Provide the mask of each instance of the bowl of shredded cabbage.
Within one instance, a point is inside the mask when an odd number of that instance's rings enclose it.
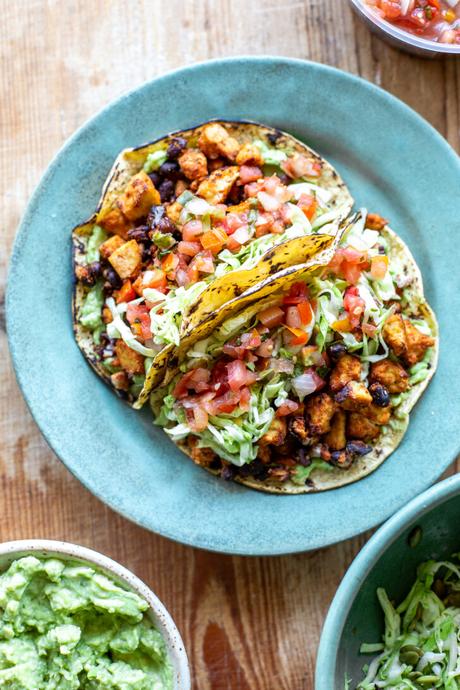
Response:
[[[317,661],[315,690],[376,690],[382,688],[397,690],[458,690],[460,686],[460,474],[434,486],[407,505],[378,530],[355,559],[345,576],[333,600],[323,629]]]

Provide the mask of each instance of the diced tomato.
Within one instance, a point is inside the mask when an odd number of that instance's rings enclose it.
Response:
[[[310,305],[308,301],[302,301],[297,304],[297,309],[299,313],[302,325],[304,326],[308,325],[311,321],[313,317],[313,313]]]
[[[249,409],[249,405],[251,397],[251,392],[249,388],[247,387],[243,387],[240,391],[240,398],[239,407],[244,411],[248,411]]]
[[[309,220],[312,220],[316,212],[317,208],[317,203],[316,199],[313,195],[309,194],[301,194],[298,201],[298,206]]]
[[[214,254],[219,253],[226,244],[228,239],[228,237],[224,230],[220,228],[213,228],[213,229],[205,233],[200,237],[200,241],[204,249],[209,250]]]
[[[302,325],[301,316],[297,307],[298,306],[289,306],[286,311],[286,315],[285,322],[289,328],[300,329]]]
[[[152,269],[154,270],[149,270],[144,273],[142,283],[144,288],[161,288],[165,287],[167,283],[167,279],[166,275],[164,271],[160,269]]]
[[[232,235],[239,227],[247,225],[247,213],[234,213],[232,212],[227,214],[224,221],[224,225],[227,235]]]
[[[148,340],[152,337],[150,317],[148,308],[142,304],[132,305],[134,304],[128,304],[126,315],[128,321],[136,335],[144,340]]]
[[[255,222],[255,233],[256,237],[260,237],[270,232],[271,227],[273,226],[274,220],[273,215],[265,212],[260,212]]]
[[[321,173],[321,163],[317,160],[296,153],[281,164],[282,168],[286,174],[295,179],[303,177],[319,177]]]
[[[394,20],[401,16],[401,9],[400,2],[393,0],[380,0],[379,7],[383,12],[386,19]]]
[[[256,196],[259,190],[259,185],[255,182],[254,182],[247,184],[244,188],[244,192],[245,198],[252,198]]]
[[[365,324],[362,324],[362,330],[367,336],[372,337],[374,336],[377,329],[378,328],[374,325],[369,323]]]
[[[199,271],[197,267],[195,262],[193,262],[187,267],[187,272],[188,284],[197,282],[199,279]]]
[[[244,185],[256,181],[264,175],[259,167],[255,166],[241,165],[239,175],[241,184]]]
[[[291,286],[288,294],[284,296],[283,300],[283,304],[296,305],[300,302],[308,301],[309,294],[308,289],[305,283],[301,282],[297,282]]]
[[[360,297],[359,292],[357,287],[350,287],[346,289],[344,299],[344,307],[348,315],[348,318],[352,327],[358,326],[365,309],[365,301]]]
[[[217,397],[204,403],[204,407],[208,414],[213,416],[221,414],[230,413],[237,407],[240,399],[240,395],[230,390]]]
[[[243,334],[240,339],[241,345],[243,347],[246,349],[255,349],[261,345],[261,339],[260,334],[256,328],[251,331]]]
[[[187,372],[187,373],[182,376],[176,384],[173,390],[173,396],[178,399],[186,397],[189,390],[193,390],[198,393],[202,392],[209,389],[209,383],[211,376],[209,370],[200,367]]]
[[[187,269],[182,268],[178,268],[176,271],[175,279],[178,286],[186,286],[190,283],[189,279]]]
[[[179,265],[179,259],[177,255],[171,252],[162,259],[161,264],[162,269],[167,275],[175,272]]]
[[[281,202],[274,196],[265,191],[260,191],[257,195],[257,199],[264,210],[268,212],[272,212],[278,210],[281,206]]]
[[[286,416],[295,412],[299,409],[299,404],[291,400],[287,399],[277,408],[276,414],[277,417],[281,417]]]
[[[184,225],[182,229],[182,236],[184,241],[189,242],[195,242],[203,233],[203,226],[201,221],[197,220],[191,220]]]
[[[280,307],[276,306],[272,306],[265,309],[258,314],[258,319],[262,324],[270,329],[282,323],[284,316],[284,312]]]
[[[202,247],[200,242],[184,241],[180,241],[177,246],[178,251],[184,255],[192,257],[196,255],[202,248]]]
[[[354,285],[358,281],[362,271],[366,269],[369,264],[366,252],[354,249],[353,247],[340,247],[335,253],[334,257],[329,264],[329,268],[335,273],[341,276],[348,282]]]
[[[237,359],[227,364],[228,378],[228,383],[231,390],[235,392],[239,390],[244,386],[250,386],[258,379],[255,373],[248,370],[244,362],[239,359]]]
[[[282,234],[284,231],[285,227],[282,221],[278,219],[273,222],[273,223],[270,229],[270,233],[275,234]]]
[[[124,282],[122,286],[119,290],[114,292],[114,295],[117,303],[129,302],[136,298],[137,295],[134,289],[130,280],[129,279]]]
[[[388,257],[385,255],[379,255],[374,256],[371,260],[371,277],[375,280],[380,280],[384,278],[386,274],[388,266]]]
[[[307,343],[309,338],[309,334],[300,328],[287,326],[286,327],[292,335],[289,338],[289,344],[295,346],[299,345],[303,345]]]
[[[271,357],[274,349],[274,342],[272,338],[268,338],[262,342],[260,346],[256,349],[256,355],[263,358]]]
[[[208,414],[204,408],[197,404],[197,405],[193,407],[193,417],[188,419],[188,423],[191,430],[197,433],[204,431],[208,425]]]
[[[214,264],[212,252],[209,250],[205,250],[196,255],[189,266],[188,270],[190,275],[191,271],[196,269],[198,272],[210,274],[214,272],[215,269]]]
[[[261,345],[262,341],[259,333],[257,329],[253,329],[251,332],[243,334],[239,339],[239,341],[228,342],[223,345],[223,352],[229,356],[235,358],[243,359],[250,350],[256,350]]]

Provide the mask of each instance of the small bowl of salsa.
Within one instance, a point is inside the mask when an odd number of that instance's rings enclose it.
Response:
[[[437,57],[444,55],[460,55],[460,0],[351,0],[356,11],[368,24],[373,31],[379,34],[393,45],[409,52],[424,56]]]

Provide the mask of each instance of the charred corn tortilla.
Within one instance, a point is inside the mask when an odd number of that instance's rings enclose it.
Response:
[[[437,322],[433,311],[424,298],[422,277],[408,246],[386,225],[379,233],[379,239],[386,248],[389,266],[397,266],[398,291],[401,295],[401,317],[408,320],[431,335],[431,345],[423,350],[423,356],[411,366],[405,364],[408,385],[405,391],[391,395],[391,404],[386,408],[378,408],[371,402],[378,415],[387,408],[392,412],[388,422],[379,427],[379,433],[375,439],[366,440],[366,444],[359,437],[358,450],[366,445],[366,454],[353,456],[351,464],[343,468],[316,458],[306,462],[305,482],[293,481],[289,477],[279,481],[269,476],[259,479],[248,473],[243,477],[239,467],[230,475],[232,479],[251,488],[271,493],[290,494],[308,493],[336,488],[358,480],[375,470],[399,445],[408,427],[410,412],[428,385],[436,369],[439,349]],[[309,282],[320,273],[318,257],[317,265],[295,275],[295,270],[277,283],[277,289],[268,293],[261,290],[253,295],[253,302],[248,295],[246,308],[241,311],[242,304],[236,306],[231,318],[216,328],[225,330],[225,337],[235,337],[235,329],[242,331],[268,308],[281,303],[278,288],[282,284],[282,295],[286,294],[294,281],[301,279]],[[177,445],[196,462],[215,475],[220,475],[234,469],[227,461],[221,464],[215,445],[211,448],[215,452],[214,459],[199,433],[194,435],[198,442],[190,445],[190,434],[176,440]],[[177,380],[177,373],[169,370],[163,389],[152,394],[151,404],[158,421],[164,426],[164,407],[161,402]],[[186,350],[193,350],[194,343],[185,341],[176,355],[178,365],[187,361]],[[337,246],[338,239],[322,256],[323,265],[328,263]],[[401,360],[389,349],[389,356],[382,358],[401,367]],[[371,360],[378,355],[371,355],[370,372],[376,363]],[[398,318],[397,313],[390,308],[390,316]],[[353,411],[341,412],[349,418]],[[327,389],[332,398],[338,397]],[[163,420],[158,412],[163,409]],[[220,334],[220,340],[224,341],[224,335]],[[383,323],[388,323],[389,315]]]
[[[183,338],[192,333],[203,335],[201,324],[213,319],[225,304],[231,303],[259,283],[268,283],[278,273],[290,266],[304,263],[331,243],[338,220],[349,212],[353,201],[345,185],[333,167],[307,146],[290,135],[256,123],[219,121],[173,133],[144,146],[125,150],[118,156],[104,186],[97,210],[88,221],[76,227],[72,234],[74,275],[73,310],[74,331],[78,345],[94,370],[120,396],[138,408],[144,403],[152,387],[161,377],[169,355]],[[119,316],[129,331],[131,324],[126,322],[131,307],[144,304],[142,289],[126,290],[127,283],[133,289],[140,276],[160,272],[169,249],[159,249],[151,265],[145,255],[151,244],[152,231],[145,230],[150,206],[162,207],[170,228],[176,225],[177,232],[171,254],[179,247],[197,243],[180,241],[181,221],[177,219],[177,197],[183,200],[182,210],[190,205],[182,194],[172,194],[167,201],[162,201],[154,184],[146,176],[158,177],[164,162],[168,162],[166,151],[178,141],[185,145],[181,154],[172,160],[173,168],[184,153],[194,152],[195,158],[187,164],[203,162],[200,144],[208,154],[206,158],[208,177],[195,180],[173,170],[174,183],[182,179],[194,192],[187,191],[196,207],[210,199],[210,190],[221,189],[222,179],[212,178],[222,170],[226,173],[236,167],[235,153],[255,144],[265,180],[275,173],[283,175],[281,165],[287,161],[310,166],[313,177],[305,175],[288,180],[295,189],[291,205],[300,211],[298,195],[313,197],[315,215],[312,222],[301,212],[305,225],[301,227],[299,214],[286,222],[288,230],[294,228],[295,232],[268,233],[257,238],[249,238],[240,251],[226,250],[213,255],[209,268],[210,249],[205,258],[205,273],[195,273],[187,287],[187,295],[179,287],[184,303],[171,317],[174,334],[152,332],[153,345],[137,333],[119,332],[113,327],[107,327],[108,322]],[[124,357],[128,369],[119,366],[113,343],[126,333]],[[222,141],[205,140],[209,124],[220,126],[227,136]],[[257,168],[250,159],[239,165],[239,171]],[[163,328],[160,307],[156,327]],[[259,203],[257,216],[268,215]],[[137,264],[129,274],[133,252]],[[117,295],[123,291],[128,297],[124,303]],[[229,149],[226,158],[218,146]],[[159,186],[161,193],[163,184],[172,181],[166,177]],[[200,251],[189,263],[189,267],[201,255]],[[111,272],[112,286],[108,282],[107,271]],[[192,219],[202,221],[204,217],[191,215]],[[99,247],[108,255],[101,258]],[[224,167],[212,170],[217,164]]]

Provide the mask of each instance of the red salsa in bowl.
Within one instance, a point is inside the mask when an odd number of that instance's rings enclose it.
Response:
[[[364,0],[365,4],[375,11],[377,16],[410,33],[430,41],[447,44],[460,45],[460,0]]]

